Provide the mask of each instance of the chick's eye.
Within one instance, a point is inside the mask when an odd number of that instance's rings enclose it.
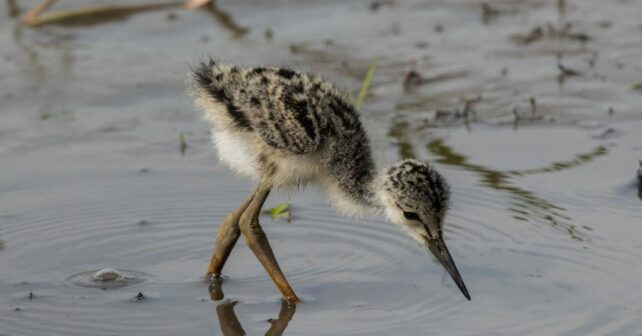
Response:
[[[418,218],[417,214],[412,212],[408,212],[404,211],[403,213],[404,217],[408,220],[418,220]]]

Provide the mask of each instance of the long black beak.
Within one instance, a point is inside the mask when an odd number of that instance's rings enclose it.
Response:
[[[465,296],[470,302],[471,298],[460,274],[452,258],[442,237],[439,237],[435,239],[426,239],[426,243],[427,247],[433,254],[451,276],[458,287],[464,296]]]

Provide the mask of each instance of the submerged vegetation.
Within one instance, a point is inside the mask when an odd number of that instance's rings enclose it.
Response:
[[[263,210],[263,213],[267,214],[271,216],[272,220],[277,220],[281,218],[283,218],[287,223],[291,222],[293,215],[291,211],[288,203],[280,203],[273,207],[266,210]]]

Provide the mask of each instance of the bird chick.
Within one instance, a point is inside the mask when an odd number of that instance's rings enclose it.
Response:
[[[210,60],[200,64],[193,70],[190,92],[212,126],[213,141],[221,159],[235,171],[258,181],[257,196],[251,196],[247,201],[256,205],[242,206],[224,225],[231,228],[228,240],[223,232],[208,272],[218,274],[239,232],[236,228],[241,213],[259,210],[270,189],[315,184],[325,191],[333,205],[344,213],[351,215],[383,211],[390,221],[398,225],[435,256],[452,277],[464,296],[470,300],[470,296],[444,241],[443,227],[450,197],[449,187],[445,179],[427,162],[416,160],[404,160],[381,170],[375,164],[367,134],[361,123],[359,115],[346,94],[318,76],[278,67],[243,68]],[[266,250],[266,243],[255,246],[257,257],[267,260],[265,264],[285,296],[295,299],[294,293],[285,280],[271,252]],[[254,230],[243,232],[249,237],[255,234]],[[264,236],[256,241],[268,242]],[[240,231],[244,229],[242,217]]]

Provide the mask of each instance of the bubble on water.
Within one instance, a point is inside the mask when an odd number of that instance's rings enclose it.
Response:
[[[94,274],[92,276],[92,280],[95,281],[107,282],[108,281],[120,281],[125,279],[125,275],[121,272],[115,269],[111,268],[106,268],[98,271]]]
[[[106,268],[102,269],[86,271],[74,274],[65,279],[74,286],[89,288],[106,289],[129,287],[142,283],[148,279],[149,275],[141,272],[130,270],[120,270],[113,268]]]

